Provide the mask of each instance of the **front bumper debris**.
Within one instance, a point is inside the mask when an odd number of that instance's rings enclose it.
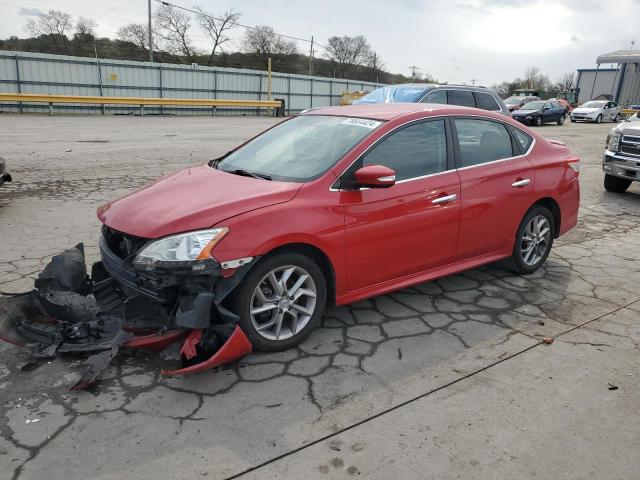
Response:
[[[200,372],[237,359],[251,352],[252,345],[237,324],[238,317],[221,304],[245,276],[252,264],[243,265],[230,277],[223,277],[219,265],[212,260],[205,271],[189,272],[186,268],[137,271],[127,258],[120,259],[103,240],[100,246],[103,261],[93,265],[91,276],[87,276],[83,244],[78,245],[55,256],[37,278],[34,291],[0,300],[8,321],[1,330],[0,338],[14,344],[27,346],[35,357],[50,358],[63,353],[89,354],[82,377],[71,389],[80,390],[92,384],[121,349],[144,349],[158,351],[180,341],[185,341],[181,349],[182,367],[162,372],[165,376]]]

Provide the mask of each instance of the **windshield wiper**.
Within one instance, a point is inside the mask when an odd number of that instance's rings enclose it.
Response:
[[[243,176],[268,180],[272,180],[272,177],[268,175],[260,173],[255,172],[251,172],[243,169],[235,169],[233,170],[222,170],[222,171],[233,174]]]

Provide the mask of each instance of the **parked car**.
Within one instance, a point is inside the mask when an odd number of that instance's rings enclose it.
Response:
[[[626,191],[633,181],[640,181],[640,122],[637,117],[637,114],[627,120],[630,120],[621,123],[612,129],[607,139],[607,145],[603,159],[603,170],[605,174],[604,183],[605,189],[612,192],[621,193]]]
[[[540,100],[540,98],[536,96],[512,96],[503,101],[511,112],[512,112],[521,108],[525,104],[533,101]]]
[[[270,128],[219,159],[174,173],[129,195],[100,207],[97,212],[104,229],[100,244],[102,264],[127,296],[142,295],[160,302],[168,312],[185,311],[199,292],[217,292],[216,283],[239,275],[228,303],[210,305],[212,318],[237,315],[237,324],[258,350],[277,351],[299,344],[320,322],[326,304],[343,305],[502,259],[513,272],[530,275],[545,262],[555,238],[576,226],[579,202],[579,162],[563,143],[547,140],[500,113],[447,105],[426,109],[418,104],[336,106],[312,110]]]
[[[4,183],[8,182],[12,182],[12,178],[10,174],[6,172],[6,163],[4,158],[0,157],[0,188]]]
[[[549,100],[555,101],[563,107],[565,108],[565,117],[574,109],[573,105],[566,100],[557,98],[550,98]]]
[[[447,104],[479,108],[490,111],[497,111],[510,116],[509,109],[495,92],[484,87],[474,86],[445,84],[441,85],[431,84],[400,84],[381,87],[371,92],[367,95],[353,102],[353,104],[396,103],[424,103]]]
[[[540,100],[527,103],[512,114],[513,118],[518,121],[528,125],[542,126],[544,124],[554,122],[561,126],[564,122],[565,118],[565,108],[555,101],[548,100],[546,101]]]
[[[620,121],[620,109],[616,102],[603,100],[596,100],[587,102],[573,110],[570,115],[571,122],[582,121],[589,121],[599,123],[604,120],[610,120],[616,123]]]

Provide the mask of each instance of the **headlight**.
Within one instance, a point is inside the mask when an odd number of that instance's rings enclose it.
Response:
[[[607,147],[610,151],[614,151],[615,152],[619,151],[619,146],[621,135],[622,134],[618,133],[613,129],[612,129],[608,137],[607,143]]]
[[[225,236],[228,231],[226,227],[195,231],[171,236],[159,239],[149,244],[140,251],[133,261],[134,265],[141,266],[152,266],[160,263],[187,264],[200,260],[205,260],[211,258],[211,251],[216,244]]]
[[[531,120],[533,117],[531,115],[527,115],[526,118],[527,120]]]

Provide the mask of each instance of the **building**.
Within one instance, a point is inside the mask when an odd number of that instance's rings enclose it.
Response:
[[[600,97],[610,98],[624,107],[629,107],[633,105],[640,105],[640,50],[621,50],[598,56],[596,61],[597,68],[585,69],[578,69],[575,79],[574,88],[578,89],[578,104],[586,101]],[[602,69],[600,65],[613,65]]]

